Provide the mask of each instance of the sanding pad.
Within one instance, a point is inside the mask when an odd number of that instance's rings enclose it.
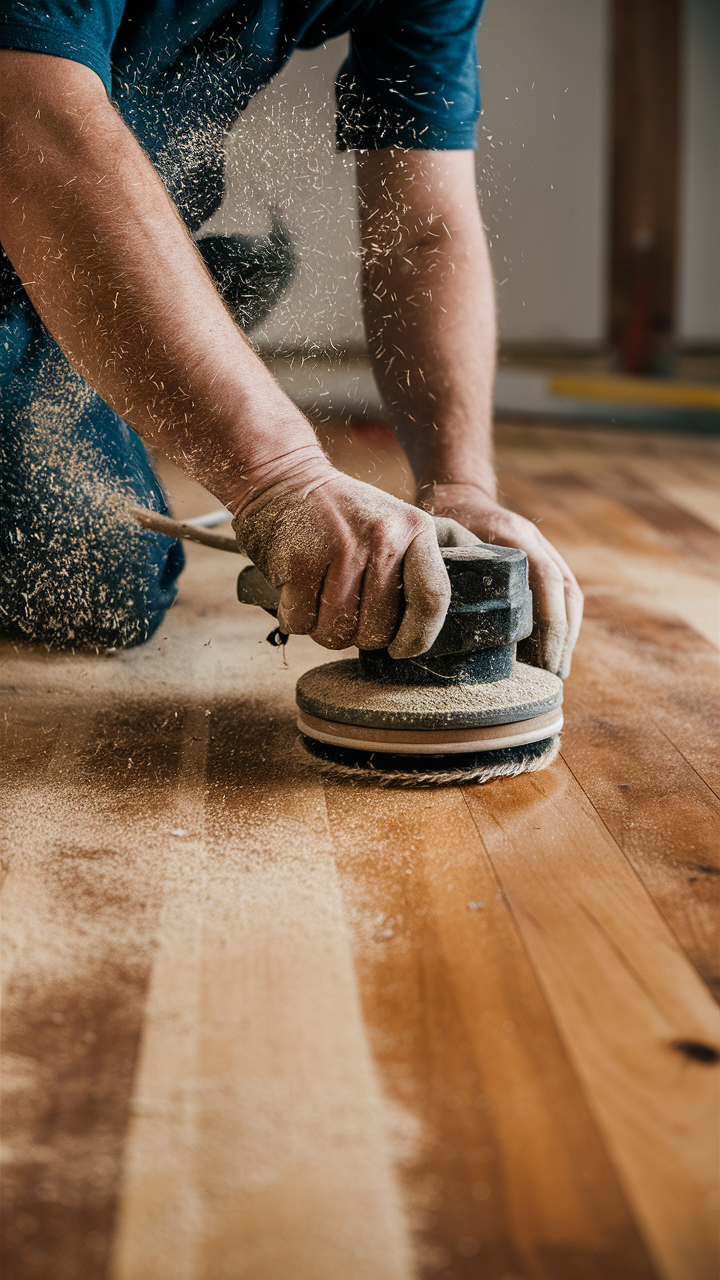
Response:
[[[548,739],[562,729],[562,680],[544,670],[516,662],[508,679],[485,683],[452,683],[409,687],[404,684],[366,678],[356,660],[345,660],[318,667],[301,676],[297,686],[298,728],[308,737],[338,748],[382,752],[395,755],[439,755],[494,751]]]
[[[541,741],[499,750],[438,756],[404,754],[398,755],[342,749],[303,736],[300,740],[305,750],[318,763],[326,777],[389,788],[414,789],[485,783],[547,768],[557,757],[560,746],[559,734]]]

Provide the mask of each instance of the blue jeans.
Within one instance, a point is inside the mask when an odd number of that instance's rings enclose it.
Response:
[[[74,371],[24,296],[13,298],[0,328],[0,481],[3,487],[0,508],[0,634],[61,647],[130,647],[149,639],[175,598],[184,556],[179,542],[140,527],[127,509],[129,501],[166,513],[165,498],[141,440]]]

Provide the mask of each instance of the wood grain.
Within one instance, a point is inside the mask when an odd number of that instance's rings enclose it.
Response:
[[[510,780],[488,809],[480,792],[467,787],[464,794],[568,1049],[661,1274],[675,1280],[711,1280],[718,1266],[715,1190],[718,1102],[718,1010],[574,778],[560,762],[546,773]],[[681,1043],[705,1044],[717,1057],[711,1064],[696,1061],[677,1050]]]
[[[658,531],[629,508],[597,491],[572,472],[543,473],[541,485],[518,469],[502,471],[501,480],[507,503],[537,521],[545,535],[571,558],[574,569],[587,593],[623,591],[624,597],[648,614],[680,618],[715,646],[718,638],[718,596],[716,582],[705,572],[695,572],[685,556],[670,546]]]
[[[599,813],[654,896],[686,950],[719,996],[718,953],[720,910],[720,867],[718,863],[718,664],[716,647],[701,641],[681,616],[681,604],[671,590],[680,564],[685,563],[690,583],[692,571],[668,538],[653,529],[645,530],[648,522],[630,510],[622,523],[616,519],[616,501],[587,504],[588,483],[571,474],[543,474],[541,482],[509,472],[504,479],[524,513],[551,526],[547,532],[561,544],[572,537],[569,519],[592,553],[598,543],[623,547],[624,575],[619,582],[611,577],[587,600],[585,624],[575,658],[576,677],[569,682],[565,694],[566,720],[563,753]],[[646,611],[647,591],[627,592],[627,582],[639,583],[650,565],[653,580],[665,585],[665,592]],[[702,575],[710,592],[718,592],[706,569]]]
[[[192,744],[182,788],[195,784],[195,801],[186,796],[178,811],[187,829],[169,877],[135,1099],[113,1273],[117,1280],[237,1280],[330,1280],[371,1276],[384,1280],[411,1280],[412,1266],[407,1231],[395,1177],[396,1129],[414,1139],[415,1123],[385,1103],[368,1053],[336,871],[330,854],[320,780],[301,760],[288,772],[287,759],[294,759],[292,718],[245,699],[209,703],[214,736],[208,744],[207,787],[199,790]],[[249,709],[263,749],[241,732]]]
[[[166,708],[145,709],[139,724],[136,706],[106,708],[102,717],[75,702],[66,712],[28,701],[24,710],[40,730],[63,720],[52,760],[24,794],[15,793],[6,812],[15,853],[3,890],[3,1067],[5,1075],[3,1195],[4,1221],[2,1256],[4,1273],[18,1280],[51,1275],[54,1280],[101,1279],[106,1273],[123,1146],[159,902],[136,823],[139,808],[154,815],[156,797],[177,766],[177,722],[160,729]],[[114,765],[109,786],[105,770],[110,760]]]
[[[631,609],[622,610],[622,639],[618,643],[618,618],[609,617],[606,604],[592,600],[577,663],[578,679],[568,695],[563,755],[607,827],[650,892],[711,990],[720,998],[720,867],[718,855],[717,736],[712,723],[716,715],[713,681],[668,679],[667,660],[681,626],[656,627],[657,648],[664,638],[665,671],[658,675],[651,667],[653,652]],[[597,676],[599,655],[614,668],[618,680],[610,684]]]
[[[507,902],[459,792],[424,798],[329,786],[326,797],[345,891],[354,918],[365,1019],[375,1032],[375,1051],[400,1101],[423,1119],[428,1138],[422,1162],[408,1169],[407,1180],[429,1276],[446,1267],[453,1276],[499,1279],[510,1271],[550,1280],[581,1275],[643,1277],[653,1274],[524,949]]]

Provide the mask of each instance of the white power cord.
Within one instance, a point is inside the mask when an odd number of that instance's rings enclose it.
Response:
[[[182,523],[193,527],[209,529],[216,527],[232,519],[232,513],[228,510],[224,508],[219,510],[215,510],[207,514],[185,519]]]
[[[133,504],[129,509],[143,527],[154,530],[172,538],[182,538],[236,554],[241,554],[234,538],[230,538],[210,532],[207,528],[198,523],[198,518],[186,521],[179,521]],[[212,512],[213,524],[222,523],[215,518],[218,514],[223,516],[227,513]],[[209,517],[201,517],[199,519],[205,521]]]

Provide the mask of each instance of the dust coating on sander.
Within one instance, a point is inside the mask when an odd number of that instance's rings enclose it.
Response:
[[[506,724],[539,716],[562,705],[563,681],[546,670],[516,663],[511,676],[504,680],[485,683],[448,683],[441,686],[412,686],[368,679],[362,675],[357,660],[349,659],[315,668],[301,676],[297,685],[297,703],[302,710],[319,718],[347,724],[379,728],[416,729],[471,728],[485,725]]]

